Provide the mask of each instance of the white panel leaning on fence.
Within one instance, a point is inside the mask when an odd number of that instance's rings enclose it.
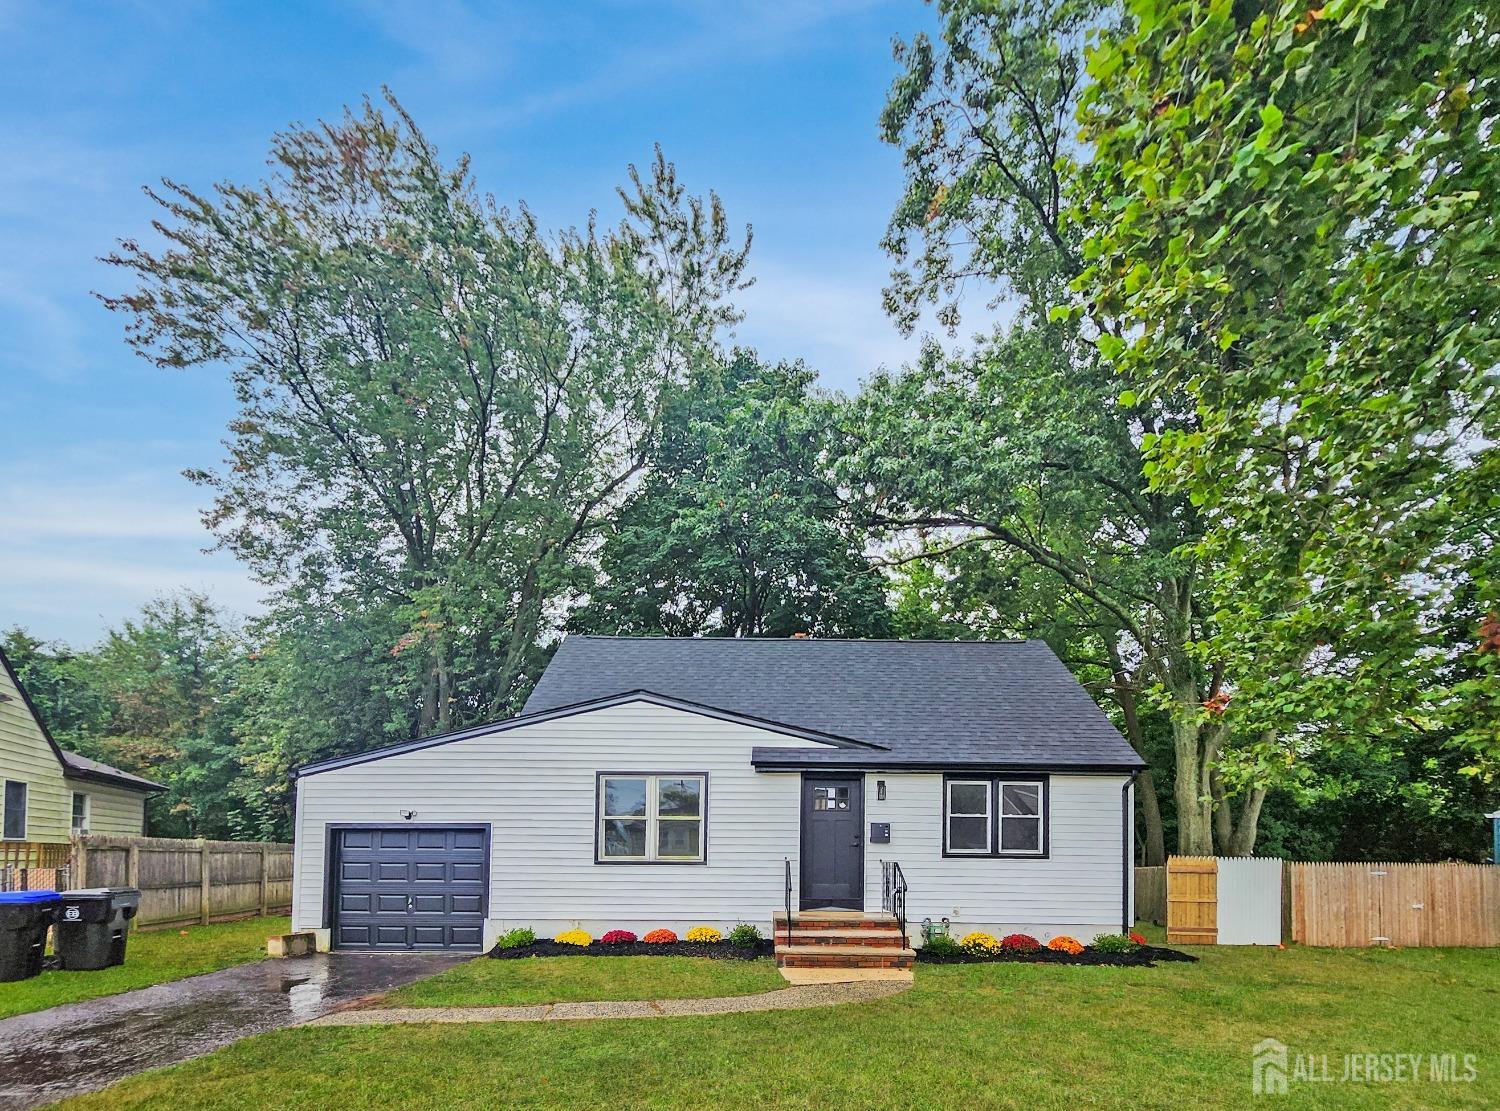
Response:
[[[1219,857],[1218,862],[1218,945],[1279,945],[1282,940],[1282,860],[1275,858]]]

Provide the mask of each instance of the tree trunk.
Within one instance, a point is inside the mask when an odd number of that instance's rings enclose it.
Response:
[[[1245,795],[1239,818],[1235,825],[1234,834],[1227,849],[1230,856],[1249,856],[1253,853],[1258,830],[1258,821],[1267,788],[1258,786],[1250,789]]]
[[[1152,771],[1148,768],[1138,776],[1136,790],[1144,831],[1144,865],[1150,867],[1165,865],[1166,858],[1163,829],[1158,797]]]
[[[1177,720],[1175,716],[1172,724],[1176,765],[1174,791],[1178,821],[1178,853],[1182,855],[1208,856],[1213,854],[1210,801],[1201,748],[1201,729],[1193,723]]]
[[[1110,661],[1114,679],[1113,692],[1121,710],[1127,738],[1139,756],[1145,759],[1144,744],[1132,678],[1124,667],[1117,647],[1115,633],[1105,633],[1105,645]],[[1158,797],[1152,771],[1148,769],[1142,772],[1137,781],[1137,796],[1144,832],[1145,866],[1159,866],[1165,863],[1164,835]]]
[[[1220,855],[1234,855],[1229,849],[1234,840],[1234,826],[1230,803],[1226,797],[1221,777],[1216,766],[1210,765],[1209,770],[1209,778],[1213,809],[1213,827],[1215,847]]]

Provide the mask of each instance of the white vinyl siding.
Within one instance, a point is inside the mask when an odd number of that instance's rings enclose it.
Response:
[[[1051,775],[1048,789],[1050,817],[1048,858],[943,855],[943,775],[871,773],[866,776],[866,821],[891,823],[891,843],[867,848],[866,909],[881,907],[881,859],[899,861],[909,886],[907,913],[913,938],[919,942],[921,920],[949,918],[955,935],[982,929],[998,936],[1020,930],[1045,939],[1067,933],[1087,943],[1100,932],[1118,933],[1121,926],[1122,858],[1121,775]],[[886,781],[886,800],[877,799],[878,780]]]
[[[27,806],[26,839],[33,842],[66,842],[69,836],[71,794],[65,784],[60,762],[6,670],[0,666],[0,693],[10,697],[0,703],[0,779],[27,783]]]
[[[726,929],[744,919],[769,930],[771,915],[784,901],[783,858],[798,859],[800,779],[796,774],[758,774],[749,762],[753,747],[824,747],[762,729],[643,702],[606,707],[312,775],[297,781],[296,869],[294,883],[294,924],[297,929],[323,928],[324,842],[328,823],[403,824],[401,811],[413,811],[416,824],[487,823],[491,824],[490,907],[485,942],[512,926],[529,926],[545,937],[577,925],[597,935],[612,926],[641,932],[661,925],[681,932],[703,923]],[[669,777],[705,776],[704,864],[613,866],[595,864],[599,773],[638,770]]]
[[[144,832],[144,812],[146,793],[90,780],[67,779],[66,784],[71,792],[87,793],[89,800],[89,817],[88,832],[94,834],[138,836]]]

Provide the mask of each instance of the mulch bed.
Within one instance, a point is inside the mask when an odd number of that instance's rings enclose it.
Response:
[[[760,940],[753,948],[736,946],[727,942],[709,943],[680,941],[673,943],[650,943],[642,942],[607,944],[596,941],[586,946],[562,944],[549,940],[539,940],[531,944],[509,948],[494,947],[487,955],[496,959],[514,959],[528,957],[591,956],[679,956],[734,960],[749,960],[773,956],[774,944],[771,940]]]
[[[1148,945],[1130,952],[1101,952],[1088,947],[1076,955],[1043,948],[1033,953],[1004,950],[994,955],[975,955],[964,953],[949,955],[928,955],[926,949],[918,949],[916,959],[919,963],[942,964],[1021,963],[1134,967],[1153,967],[1160,962],[1196,962],[1200,958],[1173,949]]]

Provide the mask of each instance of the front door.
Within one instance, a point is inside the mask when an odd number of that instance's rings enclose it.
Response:
[[[833,778],[804,778],[802,792],[801,870],[800,905],[801,909],[829,907],[856,910],[863,910],[863,817],[862,776]]]

